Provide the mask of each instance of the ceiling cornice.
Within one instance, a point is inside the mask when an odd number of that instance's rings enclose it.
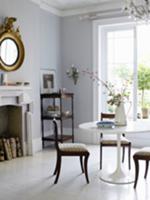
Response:
[[[100,12],[102,11],[103,13],[106,9],[106,11],[110,9],[120,9],[120,11],[123,6],[123,3],[119,1],[116,2],[110,3],[108,3],[98,4],[94,6],[91,6],[83,8],[68,10],[62,11],[62,15],[63,17],[68,16],[76,15],[80,15],[89,13]]]
[[[45,10],[55,15],[62,17],[77,15],[90,14],[88,13],[101,12],[101,11],[104,12],[105,10],[114,9],[114,10],[117,9],[121,9],[124,5],[122,1],[118,0],[119,1],[103,3],[93,6],[86,7],[82,8],[75,9],[63,10],[59,10],[50,6],[45,0],[29,0],[39,5],[40,8]]]
[[[53,14],[58,16],[62,16],[61,11],[52,7],[42,0],[28,0],[36,4],[42,9],[47,11]]]

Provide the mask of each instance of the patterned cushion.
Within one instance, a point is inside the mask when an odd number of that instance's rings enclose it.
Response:
[[[100,143],[104,144],[117,145],[117,136],[116,138],[113,134],[113,136],[109,135],[108,136],[101,138]],[[121,137],[121,144],[128,144],[129,142],[129,140],[122,136]]]
[[[68,152],[85,152],[89,151],[87,150],[86,145],[78,143],[62,143],[64,144],[60,143],[59,142],[59,147],[61,151]]]
[[[144,156],[150,156],[150,147],[147,147],[143,148],[139,151],[135,153],[135,155]]]

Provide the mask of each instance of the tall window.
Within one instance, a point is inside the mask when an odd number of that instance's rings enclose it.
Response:
[[[150,47],[149,43],[150,43],[149,37],[150,33],[150,25],[140,25],[136,26],[128,24],[122,25],[106,26],[99,28],[99,36],[101,40],[99,47],[101,61],[99,65],[100,70],[100,78],[106,81],[110,82],[117,88],[122,88],[125,80],[129,81],[130,93],[128,99],[125,103],[126,111],[127,113],[129,110],[128,117],[131,118],[142,118],[149,117],[148,109],[150,109]],[[107,92],[105,88],[101,88],[99,98],[102,98],[101,102],[100,111],[107,111],[114,112],[114,107],[107,104],[108,96]],[[129,105],[132,104],[132,106]]]

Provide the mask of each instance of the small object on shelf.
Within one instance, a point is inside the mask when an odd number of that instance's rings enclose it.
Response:
[[[28,82],[24,82],[24,86],[29,86],[31,84]]]
[[[23,85],[23,82],[16,82],[16,85],[20,86]]]
[[[53,105],[49,105],[47,108],[47,114],[51,116],[56,117],[60,115],[60,110],[59,106]]]
[[[59,106],[54,105],[50,105],[47,107],[47,111],[59,111],[60,110]]]
[[[67,117],[71,116],[71,112],[67,110],[68,111],[66,111],[62,113],[63,115],[63,116]]]
[[[71,139],[73,143],[74,141],[74,107],[73,103],[74,99],[74,94],[72,93],[66,93],[68,92],[62,93],[60,90],[59,92],[51,93],[45,93],[41,94],[41,116],[42,124],[41,122],[42,128],[42,143],[44,148],[44,142],[47,141],[55,141],[55,139],[54,135],[52,135],[46,136],[44,126],[44,121],[47,120],[52,121],[55,117],[60,123],[60,131],[59,138],[58,138],[60,142],[63,142]],[[64,120],[70,120],[69,123],[70,121],[72,131],[72,135],[65,135],[63,132],[64,126],[63,128]],[[46,104],[48,100],[49,101],[49,105],[48,105],[47,109],[44,109],[44,103],[46,99]],[[67,107],[66,101],[68,104],[68,106]],[[65,107],[64,105],[65,102]],[[68,109],[66,108],[68,107]]]

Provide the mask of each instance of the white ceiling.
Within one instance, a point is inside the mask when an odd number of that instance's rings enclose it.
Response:
[[[76,15],[89,13],[100,12],[113,12],[116,10],[120,10],[121,12],[121,9],[124,5],[125,4],[125,0],[29,0],[32,1],[35,3],[39,4],[40,7],[49,11],[54,14],[64,17],[65,16]]]
[[[44,0],[45,2],[49,4],[49,6],[50,6],[56,9],[63,11],[73,9],[78,9],[93,6],[91,7],[96,6],[107,3],[114,3],[119,1],[117,0]]]

